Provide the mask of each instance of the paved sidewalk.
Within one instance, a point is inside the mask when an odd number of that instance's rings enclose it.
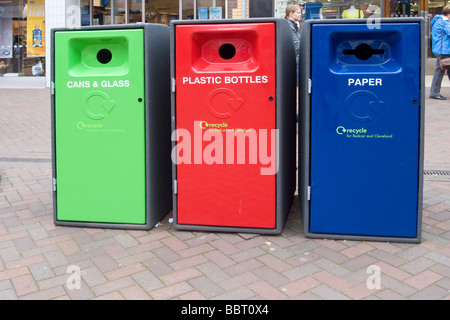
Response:
[[[56,227],[53,223],[51,181],[50,95],[48,90],[1,89],[0,98],[0,299],[225,299],[229,300],[346,299],[450,299],[450,175],[424,175],[423,240],[421,244],[349,241],[317,240],[304,238],[297,197],[295,200],[282,236],[265,236],[250,234],[190,232],[175,231],[165,216],[159,226],[149,231],[141,231]],[[450,102],[426,99],[425,171],[439,170],[450,172]],[[374,271],[380,270],[379,287],[373,279]],[[79,289],[75,280],[78,269],[82,275]],[[450,98],[450,87],[444,87],[441,94]]]

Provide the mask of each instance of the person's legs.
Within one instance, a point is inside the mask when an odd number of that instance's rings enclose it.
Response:
[[[440,95],[441,85],[445,70],[442,70],[439,63],[440,57],[436,55],[436,65],[432,81],[430,93],[430,98],[437,97],[441,96]]]

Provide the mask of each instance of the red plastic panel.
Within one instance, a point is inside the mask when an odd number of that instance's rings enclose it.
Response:
[[[177,138],[177,180],[178,184],[177,203],[177,223],[184,224],[231,227],[275,228],[276,211],[275,116],[275,89],[276,85],[275,70],[275,23],[237,23],[226,24],[177,25],[175,29],[176,118]]]

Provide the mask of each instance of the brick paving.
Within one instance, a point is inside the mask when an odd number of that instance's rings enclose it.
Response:
[[[422,242],[418,244],[312,239],[305,238],[297,198],[295,199],[283,233],[277,237],[251,234],[192,232],[174,230],[169,221],[170,215],[166,216],[158,226],[149,231],[120,230],[66,227],[56,227],[53,223],[51,181],[50,95],[48,89],[0,89],[0,300],[35,299],[146,299],[217,300],[364,299],[434,299],[450,299],[450,176],[425,176],[424,191]],[[450,101],[437,101],[426,98],[425,170],[450,170]],[[443,96],[450,97],[450,86],[442,89]],[[381,274],[377,279],[370,277],[377,271]]]

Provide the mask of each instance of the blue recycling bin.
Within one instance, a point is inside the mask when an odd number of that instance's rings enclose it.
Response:
[[[401,19],[380,19],[377,26],[354,20],[343,22],[306,21],[302,29],[300,86],[299,193],[300,203],[306,236],[327,238],[408,242],[420,242],[423,178],[424,70],[424,26],[422,17]]]

